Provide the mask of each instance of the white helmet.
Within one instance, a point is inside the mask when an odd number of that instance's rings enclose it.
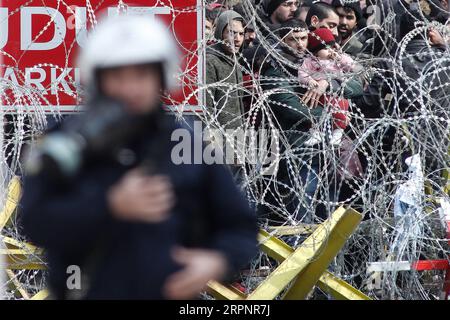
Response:
[[[149,63],[161,63],[163,70],[166,89],[175,89],[178,83],[176,79],[176,75],[179,71],[179,58],[178,49],[173,37],[164,24],[156,19],[152,19],[144,16],[128,15],[121,15],[119,16],[109,17],[98,24],[88,37],[85,47],[82,51],[78,59],[78,66],[81,68],[82,78],[85,84],[91,84],[95,77],[95,72],[97,69]]]

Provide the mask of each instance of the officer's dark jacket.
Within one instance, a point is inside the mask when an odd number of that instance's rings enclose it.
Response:
[[[85,299],[103,298],[110,299],[162,299],[161,289],[167,277],[181,268],[171,258],[171,249],[177,245],[211,248],[223,251],[229,262],[230,274],[249,262],[257,250],[256,234],[257,230],[255,216],[238,190],[228,170],[221,165],[191,164],[175,165],[171,160],[171,150],[179,141],[170,141],[173,130],[181,128],[172,117],[160,113],[149,120],[148,130],[138,139],[128,144],[128,161],[135,156],[136,160],[132,165],[123,164],[123,149],[120,157],[100,156],[87,163],[81,172],[71,184],[57,184],[45,173],[25,177],[23,196],[21,203],[21,219],[24,235],[34,243],[45,248],[50,271],[49,284],[56,298],[67,298],[73,296],[73,290],[67,290],[68,266],[75,265],[81,267],[82,285],[86,283],[87,275],[91,280]],[[108,206],[106,196],[108,189],[127,171],[147,157],[152,160],[146,162],[152,173],[168,174],[175,189],[177,201],[169,219],[157,224],[126,222],[114,219]],[[192,154],[195,146],[191,142]]]

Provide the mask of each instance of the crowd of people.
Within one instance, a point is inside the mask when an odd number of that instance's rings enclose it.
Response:
[[[444,200],[448,201],[448,187],[450,107],[449,5],[448,0],[205,0],[204,83],[198,83],[206,106],[200,116],[207,126],[225,134],[220,146],[236,148],[234,132],[248,131],[257,135],[243,136],[260,142],[242,146],[269,152],[243,152],[244,159],[226,167],[191,161],[180,165],[172,158],[177,146],[172,133],[186,129],[172,117],[165,116],[160,94],[176,86],[173,72],[179,69],[175,39],[160,22],[134,16],[110,18],[95,28],[81,54],[79,63],[87,83],[87,112],[85,117],[67,119],[42,137],[26,163],[20,207],[21,233],[34,244],[45,248],[50,272],[48,282],[52,297],[63,299],[184,299],[197,298],[211,280],[243,283],[247,293],[256,285],[251,275],[273,268],[273,261],[257,251],[257,227],[270,230],[281,225],[318,224],[340,205],[350,206],[363,214],[365,220],[328,268],[356,287],[372,292],[372,275],[367,273],[367,263],[442,259],[448,255],[442,230]],[[375,293],[379,298],[431,298],[415,272],[400,277],[395,272],[383,279],[386,293]],[[77,285],[68,285],[68,267],[78,266],[82,272]],[[303,235],[294,232],[282,239],[294,247],[301,243]],[[277,143],[275,150],[261,142],[266,135]],[[246,162],[246,155],[266,157]],[[248,278],[237,273],[246,267]],[[189,150],[197,148],[193,140]]]
[[[384,118],[404,119],[419,114],[426,104],[439,114],[444,115],[450,106],[448,98],[448,73],[445,68],[450,64],[445,58],[448,48],[447,21],[449,17],[449,5],[447,0],[331,0],[327,1],[291,0],[246,0],[234,1],[216,0],[206,6],[206,28],[208,41],[206,51],[206,109],[211,123],[223,129],[234,129],[251,126],[276,128],[283,132],[278,169],[267,190],[257,202],[259,216],[268,218],[269,223],[304,222],[312,223],[327,217],[334,204],[353,198],[352,206],[358,207],[358,199],[352,179],[362,177],[370,170],[386,174],[398,159],[409,157],[413,151],[397,148],[399,127],[389,124],[370,132],[366,132],[365,121]],[[445,167],[444,163],[436,164],[436,149],[423,150],[427,170]],[[448,130],[435,129],[435,136],[421,139],[438,139],[448,146]],[[374,168],[369,159],[382,158],[384,167]],[[325,169],[331,162],[341,163],[334,172]],[[354,145],[361,135],[365,136],[358,149]],[[420,86],[411,85],[420,78]],[[374,155],[373,145],[378,146]]]

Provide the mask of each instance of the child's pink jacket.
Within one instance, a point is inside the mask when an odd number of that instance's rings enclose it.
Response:
[[[355,66],[355,62],[349,55],[343,54],[338,57],[340,57],[340,61],[337,61],[337,59],[329,60],[319,60],[315,57],[309,57],[305,58],[303,63],[299,69],[298,75],[300,83],[307,85],[310,80],[320,81],[321,80],[327,80],[330,76],[333,78],[338,77],[347,72],[351,72]]]

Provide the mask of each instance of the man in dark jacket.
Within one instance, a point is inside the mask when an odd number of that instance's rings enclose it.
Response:
[[[402,67],[401,71],[394,74],[391,61],[382,61],[377,64],[377,68],[382,71],[374,76],[361,97],[357,101],[365,115],[370,118],[380,117],[385,113],[391,115],[394,110],[389,107],[393,95],[400,99],[395,101],[401,113],[419,111],[420,103],[413,98],[420,96],[420,92],[429,90],[433,98],[438,97],[445,91],[441,90],[432,90],[433,87],[438,88],[439,84],[448,82],[448,74],[445,69],[449,62],[441,59],[445,53],[448,45],[438,31],[431,27],[424,29],[425,21],[422,13],[417,8],[400,16],[398,25],[399,39],[403,39],[407,35],[415,30],[417,25],[422,27],[422,31],[409,39],[404,39],[402,43],[405,49],[402,54],[395,57],[397,65]],[[427,89],[413,85],[420,78],[428,80],[423,82]],[[441,97],[445,99],[446,93]],[[431,21],[434,17],[428,17]],[[441,67],[441,71],[437,72]]]
[[[319,181],[318,177],[320,164],[319,149],[306,147],[303,145],[308,136],[308,131],[313,121],[317,121],[322,116],[323,108],[311,102],[316,98],[304,102],[304,97],[320,97],[327,89],[338,93],[343,89],[344,97],[349,99],[362,94],[362,82],[358,79],[350,79],[342,89],[340,80],[334,79],[329,83],[326,81],[318,88],[308,90],[300,86],[298,79],[298,67],[302,62],[302,56],[307,45],[308,33],[304,22],[297,20],[291,20],[281,25],[278,35],[283,40],[277,48],[278,57],[270,60],[262,74],[261,81],[264,90],[272,92],[268,97],[268,102],[280,127],[287,139],[287,143],[281,151],[286,153],[281,157],[287,160],[280,161],[280,167],[278,172],[276,189],[280,195],[284,194],[284,200],[271,198],[266,201],[270,204],[284,202],[286,209],[295,220],[306,222],[313,222],[315,213],[311,206],[313,199],[317,197],[317,192]],[[282,212],[273,212],[277,210],[277,205],[271,205],[269,211],[269,218],[277,223],[285,222],[280,216],[286,219]],[[299,176],[292,177],[288,170],[288,166],[298,166],[296,171]],[[301,179],[301,188],[296,187],[294,181],[299,178]],[[294,192],[295,188],[298,193],[302,195],[301,200]],[[297,159],[294,164],[293,159]],[[266,210],[262,210],[264,215]]]
[[[445,116],[450,108],[449,89],[445,84],[450,82],[448,70],[450,63],[444,58],[448,51],[448,45],[438,30],[426,26],[427,21],[433,20],[433,16],[427,16],[420,12],[418,7],[409,10],[399,18],[399,38],[403,40],[404,51],[396,55],[394,63],[395,69],[392,67],[393,61],[380,61],[376,66],[379,71],[374,76],[361,97],[357,98],[356,103],[367,118],[393,117],[402,119],[406,119],[424,112],[432,112],[436,116]],[[412,131],[425,135],[421,137],[413,137],[411,144],[415,141],[427,141],[427,147],[424,151],[427,162],[425,166],[431,173],[435,169],[445,167],[444,163],[436,164],[436,154],[445,154],[448,146],[448,128],[444,126],[437,126],[430,130],[431,124],[422,120],[417,120],[414,125],[419,126]],[[382,145],[388,162],[395,161],[399,154],[391,152],[397,138],[398,127],[389,125],[388,129],[380,128],[381,132],[376,131],[366,140],[369,145],[373,144],[373,140],[380,136],[384,139]],[[410,38],[404,38],[409,34]],[[399,155],[405,157],[410,155]]]
[[[244,56],[249,64],[249,66],[244,65],[249,71],[259,74],[270,53],[272,47],[276,45],[278,39],[275,34],[276,30],[278,30],[281,24],[286,22],[295,18],[295,14],[299,6],[300,2],[295,0],[263,0],[254,12],[259,13],[254,17],[258,40],[254,44],[254,46],[243,51]]]
[[[85,123],[108,121],[114,113],[114,109],[99,116],[65,124],[62,130],[44,136],[38,150],[47,155],[29,163],[24,183],[21,215],[24,234],[34,243],[45,248],[50,271],[49,286],[54,297],[61,299],[195,299],[210,279],[225,280],[248,262],[256,252],[256,221],[245,200],[237,189],[228,171],[220,165],[191,164],[192,157],[181,163],[173,151],[178,144],[173,139],[173,134],[182,128],[170,117],[164,114],[159,97],[162,89],[170,90],[175,88],[174,76],[177,71],[177,48],[167,28],[159,23],[142,17],[116,17],[99,24],[90,37],[82,53],[79,64],[83,71],[83,78],[91,94],[88,111],[103,110],[97,101],[112,99],[119,101],[125,106],[124,118],[134,117],[133,125],[141,127],[139,133],[119,140],[104,151],[104,144],[97,145],[87,138],[81,165],[72,166],[80,153],[76,152],[61,160],[63,155],[72,150],[67,145],[53,144],[62,152],[51,153],[50,143],[68,136],[68,124],[81,123],[81,128],[85,128]],[[96,132],[101,126],[87,126],[96,129],[95,140],[124,135],[123,131],[134,129],[128,125],[125,129],[119,122],[116,128]],[[70,282],[73,276],[81,277],[79,285]],[[53,159],[51,167],[44,165],[49,158]],[[62,173],[55,176],[55,168]],[[78,269],[80,273],[71,274]]]

